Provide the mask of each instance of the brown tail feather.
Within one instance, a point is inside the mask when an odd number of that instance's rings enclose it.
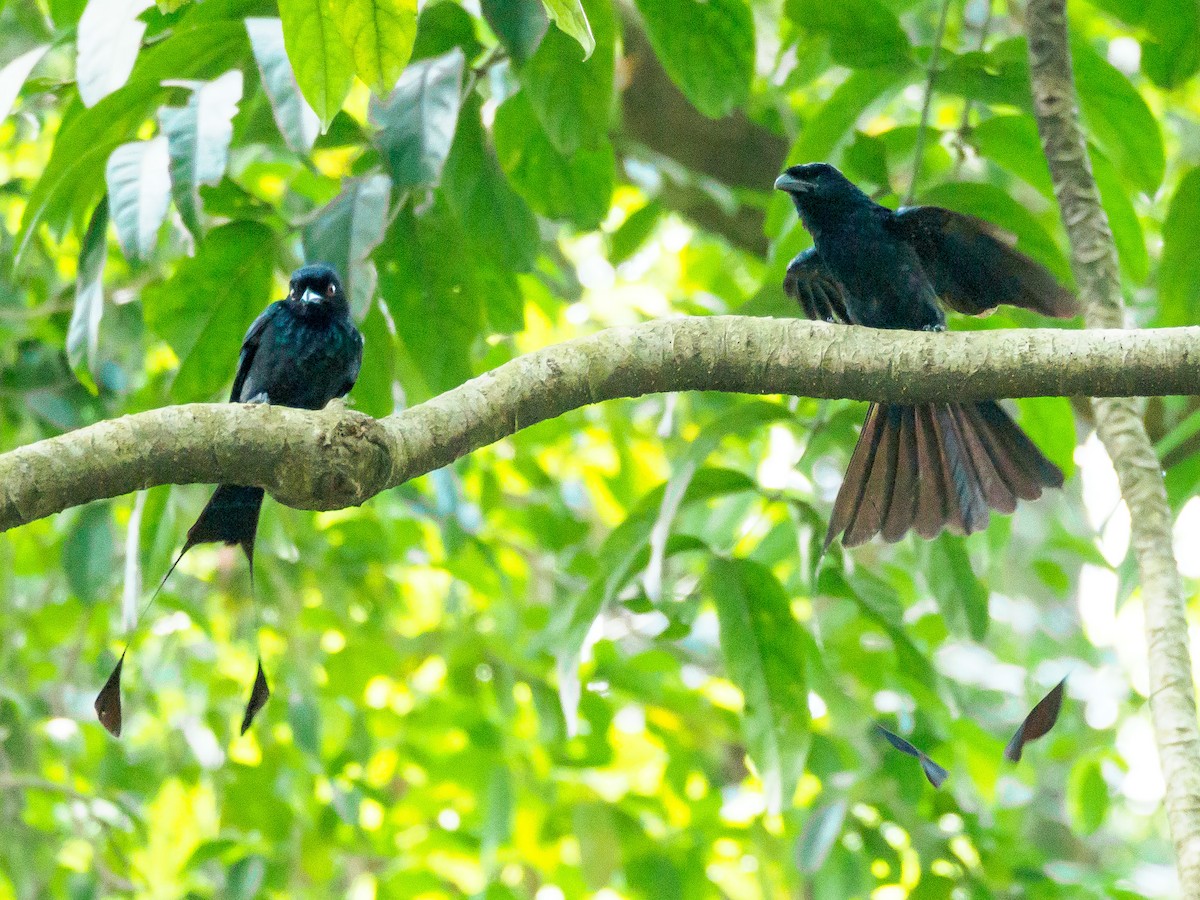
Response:
[[[871,405],[831,516],[825,548],[841,533],[844,546],[856,546],[881,533],[886,541],[895,542],[911,528],[929,539],[945,528],[969,534],[986,526],[991,508],[1007,514],[1015,509],[1017,499],[1035,500],[1045,487],[1061,487],[1064,476],[994,401],[987,401],[973,404]]]

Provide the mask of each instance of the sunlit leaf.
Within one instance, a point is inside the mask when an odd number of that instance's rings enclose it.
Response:
[[[565,33],[576,39],[583,49],[585,59],[591,56],[597,45],[581,0],[544,0],[545,7],[554,23]]]
[[[897,63],[906,59],[910,52],[909,41],[894,13],[880,0],[848,0],[844,2],[830,3],[819,0],[787,0],[786,9],[792,21],[802,28],[829,36],[832,58],[840,64],[853,68],[866,68]]]
[[[32,70],[46,53],[50,45],[44,44],[22,54],[0,69],[0,125],[7,119],[25,82]]]
[[[323,129],[329,126],[349,92],[355,73],[354,63],[350,51],[343,40],[338,23],[340,12],[332,0],[279,0],[279,11],[283,29],[285,46],[300,90],[321,121]]]
[[[417,30],[417,0],[344,0],[334,5],[336,21],[349,52],[356,73],[377,96],[384,96],[394,88],[400,75],[411,56]]]

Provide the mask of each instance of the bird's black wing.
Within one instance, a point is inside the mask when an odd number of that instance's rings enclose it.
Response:
[[[1077,300],[1071,292],[1058,283],[1049,271],[1005,242],[1003,232],[991,224],[970,216],[933,206],[901,208],[888,221],[888,227],[914,248],[928,277],[942,301],[958,312],[974,315],[986,313],[1003,304],[1018,306],[1052,317],[1071,318],[1079,313]]]
[[[230,402],[237,402],[251,399],[240,396],[253,363],[263,332],[283,306],[283,301],[278,301],[268,306],[256,319],[249,328],[243,340],[239,358],[238,366],[230,396]]]
[[[343,397],[352,389],[357,380],[361,367],[364,344],[364,339],[360,331],[353,329],[353,339],[356,346],[347,372],[347,376],[343,386],[338,396]]]
[[[796,256],[789,264],[785,274],[784,287],[785,293],[799,303],[807,317],[814,320],[851,324],[842,289],[824,265],[815,248],[809,248]]]

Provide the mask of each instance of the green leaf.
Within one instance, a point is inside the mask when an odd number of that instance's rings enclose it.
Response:
[[[944,532],[928,545],[930,549],[926,577],[948,623],[955,631],[965,622],[967,632],[974,641],[981,642],[986,638],[990,622],[988,609],[989,592],[975,575],[962,537]]]
[[[164,107],[158,111],[162,129],[168,140],[172,194],[184,223],[195,237],[201,237],[199,186],[216,185],[221,181],[227,167],[233,132],[232,120],[237,113],[243,90],[243,76],[239,70],[230,70],[214,80],[196,85],[186,107]]]
[[[339,9],[332,0],[279,0],[279,11],[284,33],[284,42],[299,88],[321,121],[322,130],[327,129],[349,92],[355,73],[354,62],[338,28]]]
[[[0,125],[7,119],[28,76],[50,47],[50,44],[43,44],[22,54],[0,69]]]
[[[711,118],[719,118],[744,105],[748,97],[754,69],[754,21],[746,0],[636,0],[636,4],[644,19],[648,36],[666,71],[698,110]]]
[[[244,21],[264,90],[270,102],[275,121],[288,146],[297,153],[306,154],[311,150],[320,131],[321,121],[301,92],[286,51],[282,21],[277,18],[251,18]]]
[[[347,179],[341,193],[304,227],[303,238],[306,257],[310,262],[324,262],[332,266],[340,275],[355,318],[360,319],[365,315],[377,285],[377,270],[370,256],[386,235],[392,184],[386,175],[376,174],[359,179]]]
[[[457,132],[442,178],[442,190],[460,222],[470,224],[464,231],[475,255],[493,257],[502,265],[519,272],[529,271],[533,267],[541,243],[536,218],[522,198],[513,190],[487,142],[481,118],[482,104],[478,97],[471,97],[460,115]]]
[[[798,863],[802,872],[813,875],[822,868],[835,842],[840,835],[843,827],[848,806],[846,799],[841,799],[825,804],[811,814],[805,822],[798,846]]]
[[[1040,141],[1035,120],[1030,114],[991,116],[966,133],[967,139],[979,154],[1030,184],[1044,196],[1052,199],[1054,194],[1051,176]]]
[[[106,181],[108,189],[108,200],[119,243],[126,258],[132,262],[145,262],[153,255],[161,226],[165,220],[171,194],[171,183],[169,171],[168,140],[161,136],[150,140],[124,144],[113,150],[106,167]]]
[[[69,363],[82,382],[94,392],[95,388],[92,372],[96,359],[99,329],[103,313],[103,274],[107,256],[108,198],[101,200],[93,214],[81,247],[76,281],[75,300],[67,335],[66,350]]]
[[[176,402],[194,402],[210,399],[233,378],[241,343],[248,326],[269,302],[276,256],[275,235],[266,226],[253,222],[234,222],[210,230],[194,256],[183,260],[169,279],[142,292],[148,326],[169,343],[181,362],[170,392]]]
[[[722,651],[728,676],[741,690],[746,701],[742,719],[746,747],[762,781],[769,812],[778,813],[790,801],[804,768],[810,737],[803,637],[793,616],[786,592],[769,569],[747,560],[712,559],[707,584],[716,605]]]
[[[1086,40],[1072,39],[1071,48],[1081,109],[1090,135],[1102,149],[1126,182],[1151,195],[1156,192],[1163,179],[1165,168],[1165,152],[1158,122],[1139,92],[1131,85],[1128,79],[1096,52]]]
[[[364,350],[361,371],[351,395],[356,408],[372,417],[380,418],[391,414],[395,405],[395,341],[378,301],[372,302],[360,326],[364,339]]]
[[[657,201],[651,201],[633,212],[625,220],[611,235],[609,259],[612,264],[617,265],[629,259],[641,248],[653,232],[665,213],[663,205]]]
[[[417,62],[406,69],[394,91],[387,99],[372,106],[370,120],[380,128],[374,139],[398,188],[438,185],[453,142],[462,98],[461,85],[465,62],[462,51],[456,48],[442,56]]]
[[[844,0],[834,3],[817,0],[787,0],[786,11],[792,21],[807,31],[828,36],[832,58],[838,64],[852,68],[869,68],[901,62],[909,58],[911,49],[909,41],[895,14],[879,0]]]
[[[536,212],[554,219],[567,219],[581,229],[595,228],[607,215],[615,180],[615,157],[611,144],[605,140],[595,149],[582,149],[568,157],[559,153],[541,127],[524,92],[518,92],[503,103],[497,111],[493,131],[498,159],[517,191]]]
[[[108,503],[93,503],[82,508],[69,535],[64,542],[62,550],[63,565],[68,585],[73,595],[80,600],[90,604],[100,599],[115,569],[113,557],[114,547],[110,507]]]
[[[1136,210],[1128,193],[1124,188],[1115,168],[1105,155],[1093,146],[1090,155],[1094,175],[1100,195],[1116,244],[1121,271],[1128,279],[1141,284],[1148,280],[1150,263],[1142,227]]]
[[[602,145],[609,130],[614,85],[615,24],[609,0],[590,0],[590,17],[596,40],[595,52],[586,60],[580,60],[578,47],[567,35],[557,30],[548,34],[536,53],[519,73],[523,90],[546,134],[559,152],[568,156],[582,147],[593,148]]]
[[[1069,479],[1075,470],[1074,455],[1077,441],[1074,425],[1074,414],[1069,400],[1064,397],[1045,397],[1041,398],[1024,398],[1016,401],[1021,413],[1019,419],[1021,427],[1039,447],[1047,458],[1058,466]]]
[[[673,523],[693,477],[710,454],[731,434],[747,435],[766,424],[792,418],[790,411],[782,405],[761,401],[752,401],[738,405],[732,413],[706,426],[689,444],[686,452],[674,462],[672,475],[666,486],[661,507],[649,537],[651,553],[644,579],[645,589],[650,600],[657,603],[661,600],[661,594],[664,556]]]
[[[135,65],[147,25],[137,17],[153,5],[153,0],[89,0],[78,24],[76,44],[76,77],[79,94],[85,106],[92,107],[126,83]]]
[[[1169,205],[1162,229],[1163,244],[1158,275],[1159,312],[1155,324],[1161,326],[1176,326],[1189,325],[1200,320],[1200,255],[1195,251],[1200,245],[1200,167],[1188,170],[1180,180]]]
[[[1102,772],[1101,760],[1095,756],[1089,756],[1079,761],[1072,767],[1068,783],[1067,806],[1075,829],[1083,836],[1094,834],[1103,824],[1108,812],[1110,803],[1109,788]]]
[[[1147,0],[1141,20],[1151,34],[1142,41],[1142,70],[1156,86],[1169,91],[1180,86],[1200,69],[1200,5],[1194,0]]]
[[[481,0],[481,10],[486,21],[499,38],[513,59],[519,64],[523,63],[533,55],[547,33],[549,22],[545,9],[540,2],[513,2],[509,0]]]
[[[342,0],[334,7],[337,11],[337,22],[352,59],[355,73],[364,81],[375,95],[382,97],[392,91],[411,56],[417,30],[417,0]]]
[[[558,28],[575,39],[583,49],[585,59],[591,56],[596,46],[596,42],[587,16],[580,0],[543,0],[547,11]]]

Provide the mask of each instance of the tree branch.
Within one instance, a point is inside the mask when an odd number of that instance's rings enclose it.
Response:
[[[332,509],[356,504],[524,428],[593,402],[669,391],[704,390],[903,402],[1062,395],[1121,396],[1192,393],[1200,363],[1200,328],[1163,329],[1150,332],[1015,329],[962,333],[895,332],[794,320],[727,316],[678,318],[613,329],[530,353],[406,411],[378,420],[333,405],[320,413],[260,405],[204,404],[170,407],[104,422],[0,455],[0,531],[82,504],[158,485],[228,482],[263,486],[283,503],[299,508]]]
[[[1172,547],[1172,516],[1159,463],[1135,405],[1127,400],[1093,400],[1098,432],[1114,464],[1131,517],[1133,547],[1139,567],[1149,649],[1150,702],[1166,787],[1166,809],[1175,850],[1183,898],[1200,899],[1200,742],[1183,590]],[[1115,243],[1096,187],[1079,118],[1068,42],[1065,0],[1030,0],[1026,13],[1035,113],[1062,215],[1070,240],[1073,266],[1085,306],[1088,328],[1114,328],[1123,325],[1124,313]]]

